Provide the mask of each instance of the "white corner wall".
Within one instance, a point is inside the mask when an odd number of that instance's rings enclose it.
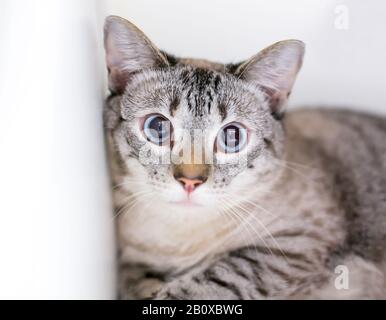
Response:
[[[110,192],[103,141],[102,118],[101,114],[104,89],[103,75],[104,65],[100,58],[102,51],[100,37],[102,33],[96,17],[98,9],[94,0],[0,0],[0,241],[0,298],[37,299],[115,299],[115,255],[113,221],[111,210]]]

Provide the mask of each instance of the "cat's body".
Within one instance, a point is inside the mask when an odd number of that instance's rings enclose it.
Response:
[[[266,90],[274,99],[267,101],[261,92],[247,82],[251,77],[248,68],[260,60],[256,67],[260,75],[265,73],[261,62],[268,52],[268,63],[273,70],[278,64],[272,60],[281,48],[268,49],[245,64],[233,65],[214,64],[206,61],[185,59],[179,60],[157,51],[143,35],[137,41],[153,49],[138,56],[147,63],[151,54],[162,55],[161,60],[143,71],[137,67],[129,74],[119,74],[108,55],[112,95],[106,105],[105,120],[111,157],[121,262],[121,294],[123,298],[212,299],[321,298],[386,298],[385,272],[386,232],[386,119],[347,111],[308,109],[289,112],[283,120],[279,108],[291,89],[293,81],[274,94]],[[210,130],[220,123],[244,119],[252,127],[247,160],[243,165],[233,163],[224,165],[215,162],[205,166],[208,172],[203,185],[196,189],[198,206],[175,204],[175,197],[182,190],[169,174],[188,169],[170,164],[141,163],[139,148],[145,144],[134,127],[142,121],[141,108],[148,109],[151,115],[157,107],[178,127],[181,118],[181,127],[192,129]],[[334,285],[340,265],[348,269],[349,288],[341,290]],[[127,28],[132,38],[133,27],[116,18],[110,18],[106,29]],[[150,158],[159,150],[151,149]],[[126,48],[132,50],[134,46],[131,42]],[[166,63],[168,67],[160,67],[158,63]],[[253,110],[255,103],[262,107]],[[271,75],[267,81],[274,81]]]

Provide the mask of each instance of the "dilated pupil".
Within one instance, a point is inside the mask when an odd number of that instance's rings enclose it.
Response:
[[[234,126],[230,126],[224,129],[224,144],[229,147],[236,147],[239,145],[240,139],[240,131],[238,127]]]
[[[153,133],[159,135],[156,137],[160,140],[163,140],[167,135],[166,122],[165,120],[159,117],[158,118],[154,118],[149,124],[149,128]]]

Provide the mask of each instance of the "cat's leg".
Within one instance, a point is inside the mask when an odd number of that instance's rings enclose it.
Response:
[[[160,300],[207,300],[211,299],[220,300],[261,299],[264,299],[263,290],[259,292],[254,278],[248,279],[246,275],[237,274],[234,268],[224,260],[217,263],[204,272],[194,275],[187,275],[173,280],[165,284],[153,297],[153,299]]]
[[[255,300],[267,299],[269,290],[264,280],[260,275],[262,271],[261,266],[256,258],[255,251],[250,248],[245,248],[229,254],[214,262],[210,265],[198,271],[196,270],[189,274],[174,279],[166,283],[157,293],[153,298],[157,300],[171,299],[192,300],[196,299],[200,300],[213,299],[223,300],[227,299],[232,300],[257,299]]]
[[[259,259],[252,248],[245,248],[229,254],[223,257],[202,271],[176,278],[161,285],[161,289],[152,297],[156,299],[279,299],[386,299],[385,269],[357,256],[348,256],[331,270],[317,261],[312,261],[307,265],[300,265],[301,261],[295,262],[289,257],[280,261],[276,258],[264,261]]]
[[[127,265],[121,265],[119,273],[119,298],[123,300],[131,300],[146,299],[151,297],[155,295],[166,283],[160,278],[150,276],[143,268]]]
[[[307,255],[297,257],[298,261],[293,260],[293,257],[279,258],[271,256],[256,256],[256,251],[252,248],[243,248],[222,258],[204,270],[193,275],[187,275],[173,280],[164,284],[154,297],[156,299],[253,299],[257,300],[266,299],[346,299],[385,298],[385,277],[381,269],[370,262],[356,256],[347,257],[337,268],[332,270],[320,262],[311,260],[306,262],[303,258]],[[345,276],[348,276],[348,288],[345,288]],[[348,275],[343,274],[348,269]]]
[[[204,272],[193,276],[185,276],[164,284],[153,298],[158,300],[169,299],[199,299],[273,299],[277,298],[286,299],[330,299],[334,300],[349,299],[386,299],[386,288],[385,271],[374,264],[356,256],[352,256],[345,261],[330,273],[330,277],[326,277],[325,273],[308,276],[298,282],[299,287],[289,287],[283,286],[282,292],[278,291],[273,295],[269,294],[273,287],[280,287],[279,278],[273,278],[271,283],[262,283],[258,276],[245,272],[245,267],[237,268],[226,259],[218,262]]]

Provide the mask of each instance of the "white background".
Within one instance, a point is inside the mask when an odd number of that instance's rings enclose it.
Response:
[[[276,41],[291,38],[302,39],[307,45],[306,59],[292,98],[292,106],[313,105],[342,106],[385,114],[386,53],[386,2],[379,0],[362,1],[300,0],[229,1],[225,0],[152,0],[0,0],[0,298],[115,298],[115,253],[109,182],[106,167],[101,116],[102,103],[106,90],[101,36],[104,16],[108,14],[118,14],[137,24],[159,47],[177,55],[200,57],[226,62],[236,62],[251,56],[264,47]],[[346,15],[341,22],[343,7]]]
[[[150,0],[109,0],[107,7],[109,13],[123,16],[133,22],[147,34],[153,42],[163,49],[178,55],[200,57],[226,62],[236,62],[251,56],[263,48],[277,41],[292,38],[303,40],[307,46],[305,62],[292,96],[292,106],[324,105],[354,108],[386,114],[386,35],[386,2],[381,0],[289,0],[191,0],[187,1],[169,0],[158,1]],[[342,5],[348,10],[348,29],[343,29],[339,19]]]

